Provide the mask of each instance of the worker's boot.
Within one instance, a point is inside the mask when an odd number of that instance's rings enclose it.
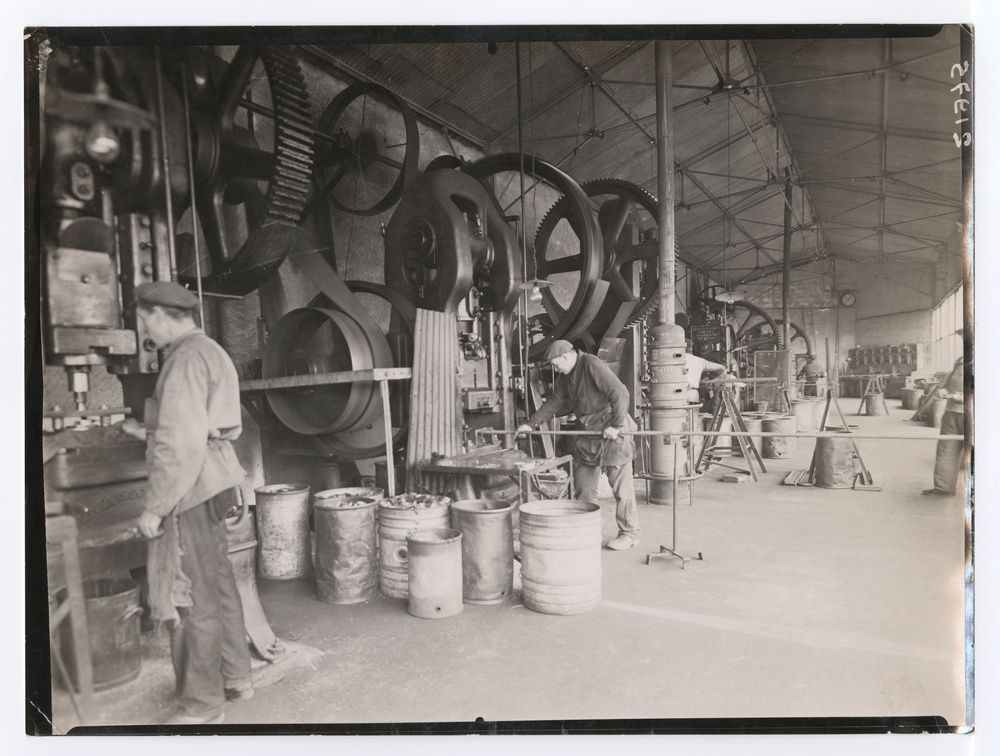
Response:
[[[621,533],[616,537],[608,541],[606,545],[608,549],[615,550],[626,550],[633,547],[637,543],[638,539],[631,535],[625,533]]]

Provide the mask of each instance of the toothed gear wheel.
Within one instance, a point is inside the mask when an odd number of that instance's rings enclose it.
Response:
[[[624,325],[628,326],[644,318],[658,308],[658,243],[653,239],[634,244],[620,238],[626,222],[637,206],[647,212],[655,222],[658,217],[658,203],[655,197],[634,183],[622,179],[608,178],[584,182],[581,187],[591,201],[605,197],[598,209],[598,217],[601,228],[605,260],[601,277],[608,285],[606,294],[587,331],[595,339],[602,338],[615,319],[622,305],[627,302],[636,302]],[[534,251],[536,265],[552,265],[545,257],[546,249],[559,222],[567,217],[567,203],[562,197],[546,214],[539,225],[535,238]],[[636,262],[642,266],[639,291],[635,292],[622,274],[622,268]],[[545,308],[555,323],[566,317],[564,310],[551,294]],[[565,273],[580,268],[567,268]]]
[[[253,291],[279,267],[302,233],[297,226],[310,197],[313,159],[313,131],[309,97],[298,59],[289,47],[240,46],[216,85],[197,76],[192,83],[191,124],[195,171],[197,216],[203,231],[212,266],[211,273],[201,278],[206,291],[243,296]],[[270,88],[273,117],[274,151],[261,148],[250,130],[235,123],[236,110],[241,106],[245,91],[252,85],[257,61],[261,62]],[[223,205],[241,204],[245,207],[247,239],[234,252],[231,247]],[[266,190],[260,191],[256,182],[267,182]],[[215,65],[208,64],[199,72],[206,72]],[[183,276],[182,281],[193,282],[192,276]]]

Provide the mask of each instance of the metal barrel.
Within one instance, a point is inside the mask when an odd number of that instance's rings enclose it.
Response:
[[[316,462],[312,469],[312,487],[314,491],[334,490],[342,487],[344,479],[341,463],[329,460],[321,460]]]
[[[924,390],[921,388],[903,388],[901,391],[901,408],[914,410],[918,409],[921,401],[924,395]]]
[[[925,422],[927,426],[932,427],[940,428],[942,423],[948,400],[941,398],[932,398],[925,410]]]
[[[303,484],[272,484],[255,489],[257,524],[260,544],[258,554],[258,575],[264,579],[283,580],[298,578],[310,574],[312,565],[309,514],[310,486]]]
[[[379,570],[379,584],[382,595],[393,598],[406,598],[408,594],[408,556],[407,537],[415,533],[448,528],[450,524],[449,508],[452,500],[447,496],[406,493],[389,499],[383,499],[378,504]]]
[[[105,690],[133,680],[139,676],[141,667],[140,617],[139,586],[135,581],[127,579],[97,579],[83,583],[84,602],[88,628],[90,653],[93,671],[92,678],[95,690]],[[70,623],[64,622],[60,625],[59,643],[72,686],[77,687],[75,658]],[[60,594],[60,600],[65,600],[65,588]]]
[[[541,613],[566,615],[587,612],[597,607],[601,600],[601,531],[600,508],[597,504],[573,500],[530,501],[521,506],[521,565],[522,599],[525,606]]]
[[[462,533],[455,529],[443,528],[413,533],[406,540],[409,555],[408,564],[408,612],[413,616],[431,619],[449,617],[459,614],[463,607],[463,588]]]
[[[375,597],[378,586],[378,553],[376,535],[376,503],[383,498],[383,490],[376,488],[338,488],[316,492],[314,499],[314,516],[316,532],[316,547],[315,570],[317,600],[332,604],[352,604],[367,601]]]
[[[869,416],[887,415],[885,408],[884,401],[884,395],[881,393],[872,393],[865,396],[865,414]]]
[[[826,488],[852,488],[858,470],[858,457],[854,441],[848,437],[842,438],[816,438],[815,457],[815,486]]]
[[[514,508],[513,504],[491,499],[473,499],[454,502],[451,506],[451,520],[453,528],[462,533],[462,593],[464,602],[471,604],[495,604],[503,602],[512,592],[514,557],[512,515]]]
[[[794,448],[796,427],[796,419],[791,416],[766,416],[762,423],[762,432],[767,433],[783,433],[792,434],[791,437],[764,437],[762,440],[761,457],[766,458],[776,459],[789,457],[791,452]]]
[[[756,415],[744,415],[743,418],[747,428],[747,432],[754,434],[762,432],[763,417]],[[732,454],[742,456],[742,449],[740,448],[738,436],[733,436],[731,446]],[[749,436],[760,453],[762,439],[759,435]]]

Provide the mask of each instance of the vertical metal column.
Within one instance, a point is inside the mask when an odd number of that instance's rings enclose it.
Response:
[[[790,325],[790,306],[791,266],[791,248],[792,214],[791,210],[792,188],[789,170],[785,167],[785,197],[783,243],[782,305],[782,348],[786,350],[790,349],[791,334]]]
[[[649,399],[651,404],[650,423],[651,430],[677,432],[684,431],[686,413],[686,387],[685,342],[683,329],[674,324],[675,300],[675,243],[673,179],[674,167],[674,145],[672,91],[672,51],[670,42],[656,41],[655,46],[657,121],[657,135],[659,259],[659,299],[658,322],[651,330]],[[673,463],[675,438],[671,438],[671,444],[653,442],[651,446],[648,503],[661,504],[674,503],[673,491],[687,493],[689,487],[670,485],[675,476]]]

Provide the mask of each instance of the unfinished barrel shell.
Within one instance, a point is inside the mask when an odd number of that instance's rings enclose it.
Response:
[[[930,400],[925,410],[925,422],[927,426],[932,427],[940,428],[947,405],[948,400],[936,397]]]
[[[869,416],[887,415],[885,408],[884,397],[882,393],[872,393],[865,396],[865,414]]]
[[[842,438],[826,437],[817,439],[815,450],[815,480],[814,485],[825,488],[851,488],[859,471],[859,462],[855,442],[849,437]]]
[[[525,607],[541,613],[565,615],[587,612],[597,607],[601,600],[601,555],[600,508],[597,504],[573,500],[531,501],[521,506],[521,564],[522,598]]]
[[[382,595],[393,598],[406,598],[408,594],[408,549],[406,539],[411,534],[438,529],[447,529],[450,525],[450,498],[445,496],[408,493],[379,501],[378,506],[379,567],[379,584]]]
[[[770,416],[764,418],[762,424],[762,432],[767,433],[781,433],[790,435],[782,437],[763,437],[762,442],[762,457],[773,459],[788,458],[794,448],[796,428],[796,419],[791,416]]]
[[[338,488],[317,492],[314,498],[314,516],[316,532],[316,551],[315,570],[317,599],[325,603],[338,604],[352,604],[367,601],[375,597],[378,586],[378,556],[376,536],[376,505],[383,497],[383,490],[375,488]]]
[[[924,390],[921,388],[903,388],[901,391],[901,408],[914,410],[918,409],[921,401],[924,395]]]
[[[257,523],[260,545],[258,553],[258,575],[264,579],[285,580],[307,576],[311,571],[311,552],[309,514],[310,487],[304,484],[272,484],[255,489]]]
[[[462,562],[462,534],[457,530],[446,528],[413,533],[407,538],[408,560],[408,612],[414,616],[431,619],[450,617],[460,613],[463,607]]]
[[[748,433],[755,434],[745,438],[752,441],[760,453],[762,439],[759,435],[762,429],[763,419],[761,416],[751,415],[744,415],[743,417]],[[732,454],[742,456],[742,450],[738,442],[739,437],[733,435],[731,444]]]
[[[462,567],[463,601],[470,604],[499,604],[509,597],[512,591],[513,575],[513,531],[512,522],[513,504],[487,499],[474,499],[454,502],[451,506],[452,527],[462,533]]]

